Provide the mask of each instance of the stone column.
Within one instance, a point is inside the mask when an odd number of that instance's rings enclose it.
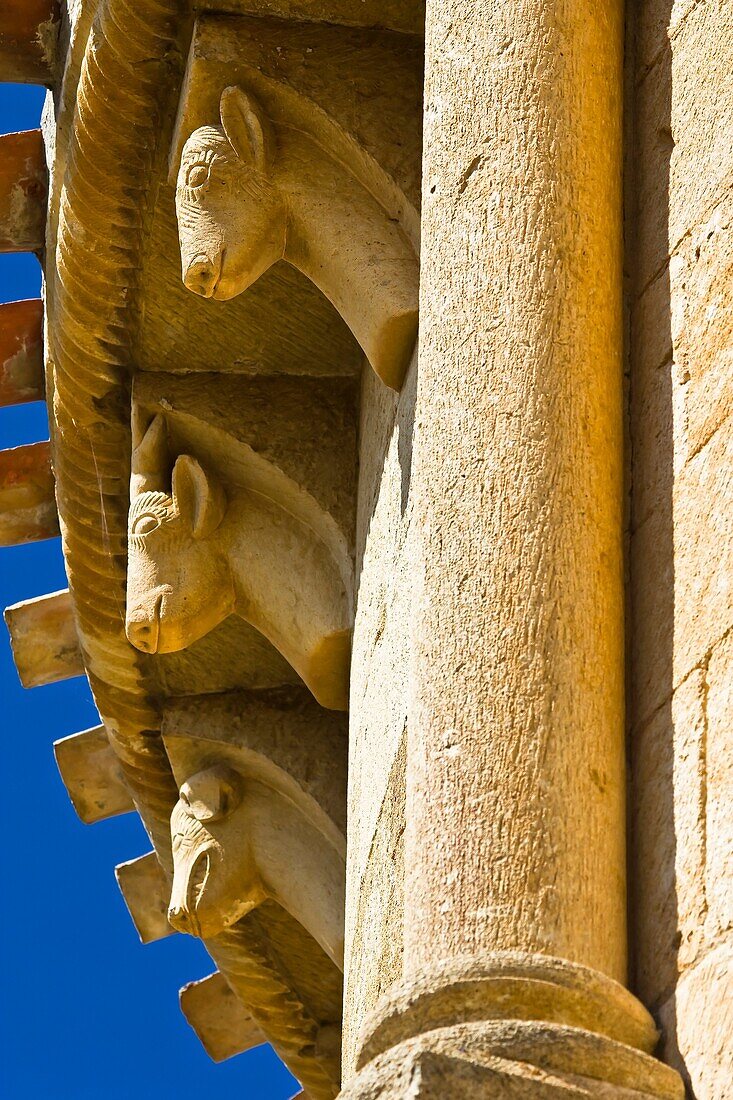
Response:
[[[650,1016],[623,986],[626,977],[622,505],[622,165],[623,0],[428,0],[419,374],[411,490],[422,543],[415,609],[408,725],[403,982],[388,992],[361,1030],[360,1072],[347,1087],[345,1097],[418,1097],[618,1095],[681,1096],[678,1077],[648,1056],[657,1039]]]

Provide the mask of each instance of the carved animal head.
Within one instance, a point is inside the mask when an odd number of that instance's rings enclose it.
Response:
[[[252,856],[242,799],[243,795],[242,779],[236,771],[224,765],[215,765],[193,775],[181,786],[179,800],[171,815],[171,828],[174,874],[168,918],[171,925],[178,930],[204,938],[216,935],[262,902],[265,897]]]
[[[258,103],[240,88],[230,87],[223,92],[220,103],[221,127],[201,127],[189,137],[183,149],[176,191],[176,202],[184,283],[189,290],[204,297],[227,300],[244,291],[284,254],[287,223],[285,200],[271,178],[274,145],[269,122]]]
[[[127,638],[137,649],[147,653],[179,651],[205,635],[230,614],[234,606],[234,584],[217,532],[226,510],[226,499],[220,484],[190,455],[179,456],[173,468],[171,493],[164,489],[165,424],[161,415],[154,419],[133,455],[132,495],[128,529],[128,573],[126,627]]]

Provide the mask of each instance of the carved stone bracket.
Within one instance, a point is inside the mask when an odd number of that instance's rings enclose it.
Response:
[[[137,649],[150,654],[177,652],[192,645],[233,614],[241,615],[274,644],[324,707],[346,709],[353,609],[349,485],[351,474],[348,464],[339,484],[328,474],[335,493],[320,502],[308,488],[308,471],[299,471],[308,459],[308,431],[303,430],[295,456],[285,457],[293,438],[277,443],[276,414],[267,415],[273,423],[266,456],[252,448],[252,433],[261,430],[256,423],[229,423],[216,412],[222,385],[212,381],[204,406],[191,413],[185,383],[158,381],[164,390],[153,399],[153,386],[141,387],[156,411],[151,414],[135,400],[128,566],[127,635]],[[324,431],[309,459],[311,483],[336,446],[349,454],[349,441],[327,437],[335,429],[332,414],[314,407],[313,415]],[[224,391],[241,397],[238,387],[224,385]],[[197,454],[179,450],[193,441]],[[299,387],[301,403],[309,395]]]
[[[197,20],[170,161],[178,177],[176,196],[184,281],[190,290],[205,297],[226,300],[244,291],[282,257],[314,282],[343,316],[379,377],[392,388],[399,389],[412,354],[417,333],[419,168],[421,87],[419,54],[410,41],[328,27],[287,27],[276,23],[210,16]],[[372,94],[363,91],[356,104],[350,92],[355,73]]]
[[[233,694],[181,702],[165,710],[163,738],[181,793],[172,817],[174,872],[169,919],[179,929],[202,937],[237,997],[314,1097],[334,1097],[339,1081],[345,854],[346,733],[344,720],[319,708],[301,688],[277,692]]]

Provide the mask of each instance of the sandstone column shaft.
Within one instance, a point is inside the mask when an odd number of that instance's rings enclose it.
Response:
[[[591,5],[583,0],[434,0],[428,3],[420,362],[412,490],[422,529],[423,575],[415,619],[408,753],[405,934],[407,975],[439,960],[497,950],[522,950],[562,957],[624,981],[626,964],[624,806],[622,495],[622,0]]]
[[[623,986],[626,977],[622,320],[622,166],[623,2],[574,0],[428,0],[419,357],[410,486],[415,559],[407,718],[403,977],[387,990],[362,1025],[354,1077],[348,1079],[342,1100],[543,1097],[634,1096],[682,1100],[680,1078],[650,1056],[658,1038],[650,1015]]]

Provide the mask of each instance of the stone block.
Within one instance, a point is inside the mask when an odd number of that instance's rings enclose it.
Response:
[[[636,968],[636,988],[644,1003],[654,1007],[674,986],[679,971],[696,959],[702,941],[705,916],[705,677],[698,669],[681,685],[670,702],[662,707],[632,739],[631,889]]]
[[[631,536],[632,598],[634,627],[632,643],[632,724],[638,729],[695,667],[702,665],[708,652],[733,624],[733,433],[724,425],[701,451],[687,462],[675,480],[671,499],[655,510]]]
[[[638,529],[632,531],[630,543],[630,578],[631,628],[629,672],[631,704],[630,722],[634,731],[650,718],[654,711],[672,697],[673,688],[673,653],[675,622],[675,572],[672,509],[671,503],[649,515]]]
[[[733,27],[725,0],[695,4],[680,22],[668,49],[664,48],[638,90],[636,160],[639,165],[637,284],[642,289],[664,268],[668,257],[676,251],[685,234],[705,220],[728,187],[730,174],[730,134],[733,129],[733,88],[729,79],[733,66]]]
[[[632,369],[631,397],[629,411],[632,446],[632,476],[631,517],[632,532],[636,531],[655,513],[659,516],[670,517],[675,473],[675,432],[676,410],[680,398],[675,365],[670,358],[654,368],[649,368],[637,360]]]
[[[673,680],[676,687],[694,667],[702,664],[711,648],[733,626],[733,432],[730,422],[715,434],[707,445],[686,464],[675,485],[674,504],[674,592],[675,614]]]
[[[706,220],[688,235],[662,274],[648,288],[632,309],[632,342],[633,350],[631,415],[634,446],[635,518],[637,525],[669,490],[671,472],[677,473],[688,460],[700,451],[730,415],[733,408],[733,311],[729,308],[733,295],[733,192],[729,192]]]
[[[201,980],[186,985],[179,993],[181,1009],[187,1021],[197,1035],[208,1055],[214,1062],[219,1063],[267,1042],[267,1038],[232,991],[222,974],[217,972]]]
[[[699,964],[682,976],[675,991],[658,1013],[663,1035],[661,1054],[665,1061],[680,1072],[688,1085],[688,1095],[698,1100],[724,1100],[729,1097],[733,1075],[733,946],[729,940],[710,952]]]
[[[100,726],[54,742],[54,751],[60,774],[77,814],[84,823],[91,824],[135,809],[131,796],[122,779],[122,774],[118,758],[108,740],[104,726]]]
[[[50,443],[46,441],[0,451],[0,546],[11,546],[56,537],[59,533],[59,527],[50,454]]]
[[[155,853],[151,852],[134,860],[119,865],[114,869],[117,881],[133,922],[143,944],[151,943],[176,933],[168,921],[168,905],[170,893],[169,885]]]
[[[39,251],[44,247],[48,188],[48,182],[43,141],[40,129],[0,136],[0,252]]]
[[[4,0],[0,14],[0,79],[10,82],[47,84],[51,81],[55,60],[56,41],[59,24],[59,5],[57,0]]]
[[[635,364],[639,363],[645,373],[658,367],[672,358],[673,348],[670,311],[671,307],[671,276],[668,262],[658,275],[632,302],[631,320],[632,330],[632,352]]]
[[[668,50],[679,32],[685,20],[697,4],[699,0],[646,0],[638,5],[637,34],[637,51],[636,64],[638,81],[643,80],[650,69],[658,60],[663,51]]]
[[[706,814],[706,844],[707,860],[705,884],[708,910],[706,930],[709,939],[733,931],[733,727],[730,722],[733,711],[733,634],[728,634],[713,651],[707,670],[706,698],[707,712],[706,775],[707,785]]]
[[[15,301],[0,305],[0,406],[5,406],[41,400],[44,396],[43,337],[43,303],[40,298],[23,301]]]
[[[687,238],[680,252],[683,261],[673,288],[678,318],[674,333],[675,359],[684,393],[684,419],[677,447],[686,459],[697,454],[733,411],[733,239],[733,190],[730,190],[708,219]]]
[[[27,688],[44,685],[84,674],[85,670],[69,590],[64,590],[53,594],[22,602],[7,608],[4,616],[10,634],[14,660],[22,685]]]

